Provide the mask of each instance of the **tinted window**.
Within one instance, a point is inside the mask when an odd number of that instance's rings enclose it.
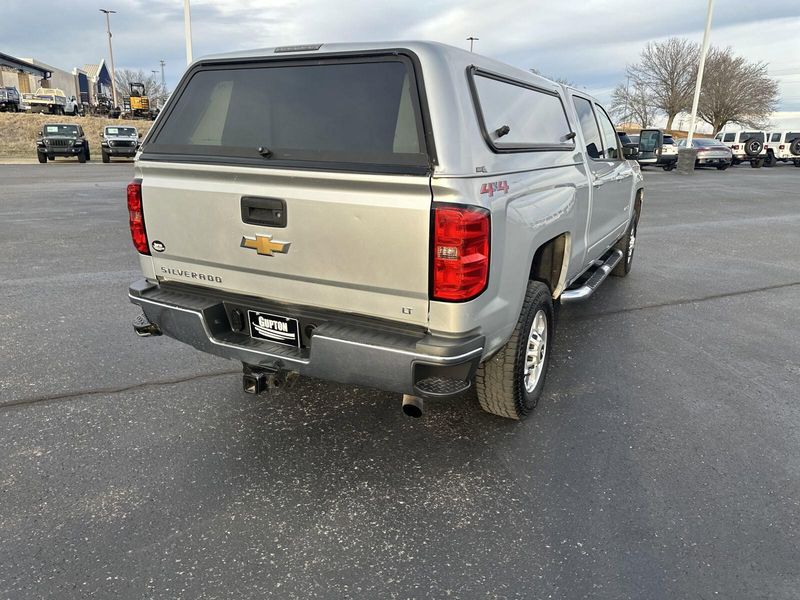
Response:
[[[559,96],[476,73],[473,78],[486,133],[495,147],[499,149],[532,148],[539,146],[559,146],[574,147],[573,142],[567,140],[566,136],[571,130]]]
[[[137,135],[137,130],[132,127],[106,127],[105,130],[106,134],[112,136],[133,136]]]
[[[47,135],[77,136],[79,133],[78,127],[73,125],[46,125],[44,129],[45,136]]]
[[[626,145],[631,143],[631,141],[627,134],[624,132],[619,131],[618,130],[617,135],[619,137],[620,141],[623,145]]]
[[[616,159],[621,157],[621,155],[615,129],[610,119],[605,112],[599,105],[595,105],[596,113],[600,126],[605,149],[605,157],[611,159]]]
[[[736,134],[734,133],[726,133],[724,136],[724,142],[734,142],[735,140]]]
[[[744,142],[751,139],[755,139],[764,144],[765,137],[763,132],[741,132],[739,135],[739,141]]]
[[[261,65],[247,68],[224,67],[198,71],[190,79],[146,150],[157,152],[250,158],[261,160],[311,161],[407,165],[427,165],[416,94],[410,64],[403,60],[387,59],[356,63],[343,61],[330,64]]]
[[[774,142],[779,142],[781,137],[781,133],[773,133],[771,137],[771,141]]]
[[[598,159],[603,157],[603,146],[601,140],[597,122],[595,118],[591,103],[587,100],[577,96],[573,96],[575,106],[586,146],[586,152],[589,157]]]
[[[705,147],[716,146],[718,145],[715,140],[700,138],[695,138],[691,141],[693,142],[693,147]]]
[[[672,136],[670,135],[665,135],[667,134],[663,135],[663,139],[662,143],[665,145],[674,145],[674,140]]]
[[[658,130],[646,130],[640,133],[640,148],[641,152],[655,152],[659,149],[658,142],[660,135]]]

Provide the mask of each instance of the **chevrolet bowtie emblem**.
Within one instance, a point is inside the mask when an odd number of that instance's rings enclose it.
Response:
[[[241,242],[241,247],[251,249],[255,249],[258,255],[273,256],[273,253],[288,253],[290,242],[274,242],[271,235],[264,235],[256,234],[254,238],[243,236]]]

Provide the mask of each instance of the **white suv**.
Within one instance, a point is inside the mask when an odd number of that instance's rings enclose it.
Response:
[[[773,166],[779,162],[793,162],[796,167],[800,167],[800,131],[791,132],[789,131],[782,131],[778,132],[767,132],[766,137],[765,150],[768,155],[764,166]]]
[[[744,131],[740,132],[721,132],[716,135],[715,139],[721,142],[732,150],[733,160],[732,164],[736,165],[742,162],[750,162],[751,167],[756,168],[760,168],[764,165],[767,158],[767,153],[765,148],[766,142],[766,133],[762,131]]]

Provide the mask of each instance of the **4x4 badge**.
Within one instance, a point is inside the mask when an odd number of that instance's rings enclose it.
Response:
[[[273,256],[273,253],[287,253],[291,243],[272,241],[272,235],[264,235],[256,234],[253,238],[243,235],[240,246],[244,248],[255,249],[259,255]]]

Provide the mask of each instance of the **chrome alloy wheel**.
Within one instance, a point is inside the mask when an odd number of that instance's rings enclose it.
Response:
[[[529,393],[532,393],[541,379],[547,351],[547,318],[544,310],[538,310],[533,320],[528,339],[526,353],[526,360],[523,378],[525,390]]]

